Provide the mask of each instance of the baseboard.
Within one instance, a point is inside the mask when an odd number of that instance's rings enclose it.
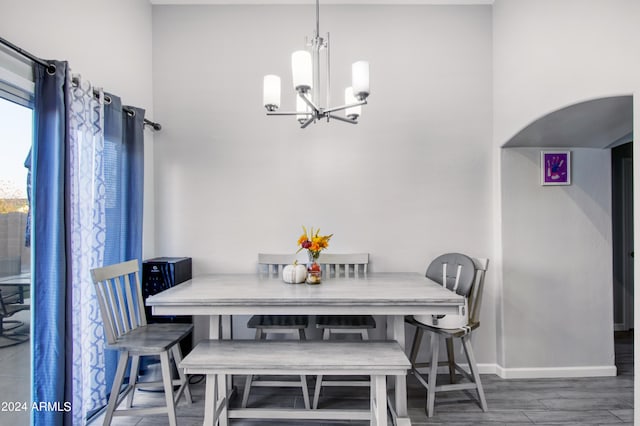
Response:
[[[478,364],[478,369],[481,374],[494,374],[504,379],[527,379],[550,378],[567,378],[590,377],[608,377],[617,375],[617,368],[614,366],[595,366],[573,367],[524,368],[505,368],[495,364]],[[439,365],[438,374],[444,374],[448,373],[448,367]],[[467,364],[459,364],[467,371],[469,371]],[[421,372],[426,371],[421,368]]]
[[[608,377],[617,375],[617,368],[614,366],[592,366],[570,367],[525,368],[505,368],[495,364],[495,374],[505,379],[563,378],[594,377]]]
[[[625,324],[620,323],[616,323],[615,325],[614,323],[614,331],[626,331],[630,330],[630,327]]]

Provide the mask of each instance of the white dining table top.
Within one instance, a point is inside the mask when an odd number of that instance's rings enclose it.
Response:
[[[155,315],[265,314],[370,314],[393,315],[458,313],[464,303],[463,298],[418,273],[370,273],[365,277],[324,279],[319,285],[299,284],[289,284],[277,278],[271,278],[254,274],[222,274],[202,275],[147,298],[146,304],[152,307]]]

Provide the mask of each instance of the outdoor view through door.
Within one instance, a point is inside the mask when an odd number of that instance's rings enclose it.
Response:
[[[29,207],[27,188],[28,170],[25,166],[32,142],[32,110],[4,99],[0,98],[0,149],[2,153],[0,157],[0,276],[14,275],[30,271],[30,245],[29,236],[27,232]]]
[[[3,302],[0,306],[2,317],[2,329],[0,335],[0,363],[5,366],[0,374],[0,394],[11,395],[11,399],[17,401],[30,401],[31,358],[30,353],[31,320],[30,315],[31,294],[30,290],[31,254],[28,219],[29,215],[28,177],[28,158],[32,143],[33,113],[30,108],[9,101],[0,97],[0,296]],[[30,411],[15,410],[8,413],[2,413],[2,424],[29,424]]]

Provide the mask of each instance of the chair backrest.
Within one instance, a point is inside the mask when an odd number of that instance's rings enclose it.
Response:
[[[489,259],[485,258],[472,258],[476,270],[474,282],[471,292],[468,297],[469,315],[469,324],[474,324],[479,322],[480,308],[481,308],[483,291],[485,277],[488,267]]]
[[[323,278],[342,277],[363,277],[367,275],[367,272],[369,260],[369,253],[349,253],[345,254],[323,253],[319,257],[317,263],[321,265]]]
[[[5,298],[3,295],[2,289],[0,289],[0,318],[2,318],[7,317],[11,315],[8,311],[5,304],[6,303],[11,303],[8,299],[5,303]]]
[[[132,330],[147,325],[138,273],[139,265],[137,260],[128,261],[91,270],[91,274],[94,284],[106,333],[108,343],[113,344],[124,334]]]
[[[296,259],[296,254],[278,254],[258,253],[258,266],[260,274],[265,274],[270,277],[282,278],[282,273],[285,266],[293,263]]]
[[[464,297],[468,297],[471,292],[474,283],[475,271],[476,268],[472,259],[465,255],[460,253],[447,253],[439,256],[430,263],[427,269],[425,276]]]

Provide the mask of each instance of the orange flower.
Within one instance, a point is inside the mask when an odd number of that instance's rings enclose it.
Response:
[[[298,252],[304,249],[306,249],[317,257],[320,253],[320,252],[328,247],[328,243],[333,234],[327,235],[319,235],[320,229],[309,228],[310,230],[303,226],[304,233],[300,236],[297,243],[299,247]]]

